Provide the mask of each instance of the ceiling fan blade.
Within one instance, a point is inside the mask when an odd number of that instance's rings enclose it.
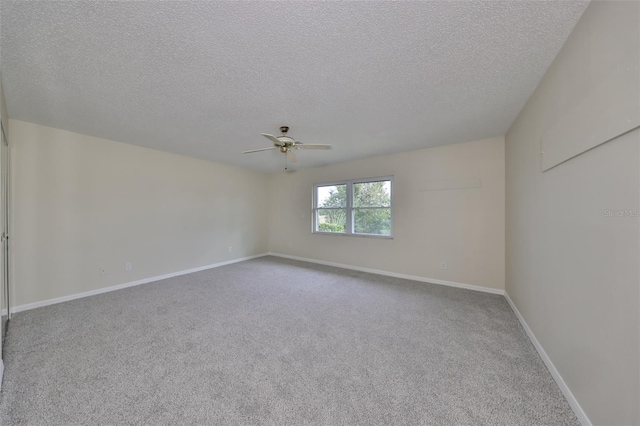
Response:
[[[287,155],[289,156],[289,159],[291,163],[296,163],[298,160],[297,156],[291,151],[288,151]]]
[[[296,149],[313,149],[328,150],[332,149],[332,145],[318,144],[305,144],[299,143],[297,144],[296,145]]]
[[[274,136],[269,134],[261,133],[261,135],[267,138],[273,142],[275,146],[281,146],[283,145],[281,141],[280,141]]]
[[[275,147],[268,147],[270,148],[266,148],[251,150],[242,152],[242,154],[244,154],[258,152],[272,150],[278,149]]]

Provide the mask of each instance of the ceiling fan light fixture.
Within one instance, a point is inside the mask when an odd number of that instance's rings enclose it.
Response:
[[[280,129],[282,135],[277,137],[270,134],[260,133],[274,144],[272,147],[241,152],[244,154],[277,149],[278,150],[285,155],[285,170],[287,170],[286,162],[287,160],[287,155],[292,154],[292,162],[298,161],[292,153],[293,149],[298,149],[302,148],[307,149],[321,149],[325,150],[332,149],[332,145],[327,145],[313,144],[305,145],[291,137],[286,135],[289,129],[289,126],[281,126]]]

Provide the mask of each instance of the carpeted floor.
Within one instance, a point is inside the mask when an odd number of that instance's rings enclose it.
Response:
[[[266,257],[16,314],[11,321],[6,346],[4,385],[0,402],[0,424],[67,425],[141,424],[145,425],[298,424],[354,425],[358,424],[575,425],[579,423],[503,297],[270,257]]]

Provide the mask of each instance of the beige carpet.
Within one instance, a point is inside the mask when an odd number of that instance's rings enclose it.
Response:
[[[269,257],[258,259],[16,314],[11,322],[6,347],[4,386],[0,402],[0,423],[4,425],[221,424],[354,424],[575,425],[577,420],[503,297]]]

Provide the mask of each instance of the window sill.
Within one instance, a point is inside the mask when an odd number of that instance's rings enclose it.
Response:
[[[317,235],[339,236],[344,237],[358,237],[362,238],[385,239],[394,239],[393,235],[386,235],[364,234],[356,234],[352,233],[352,234],[333,232],[324,232],[312,231],[312,234]]]

